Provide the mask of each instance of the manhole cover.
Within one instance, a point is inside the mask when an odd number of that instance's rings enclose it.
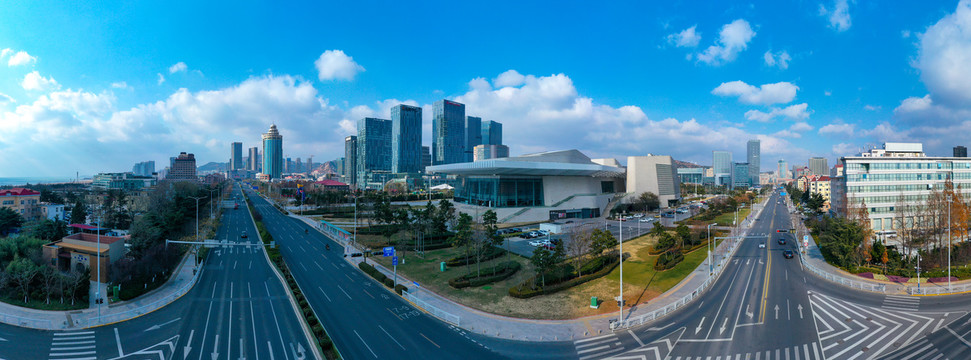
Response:
[[[873,319],[868,317],[867,319],[866,317],[866,320],[872,322],[873,320]]]
[[[853,320],[852,318],[848,318],[847,317],[846,322],[852,322]]]
[[[843,339],[839,339],[838,338],[837,343],[840,344],[844,343],[844,340]]]

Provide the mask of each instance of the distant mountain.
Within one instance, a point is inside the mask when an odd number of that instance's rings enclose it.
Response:
[[[338,160],[333,160],[329,161],[326,161],[319,164],[312,172],[313,173],[318,175],[333,174],[339,174],[338,169]]]
[[[675,164],[680,168],[699,168],[704,166],[702,166],[694,163],[683,161],[678,160],[674,160]]]
[[[197,167],[197,172],[216,171],[225,171],[228,167],[228,162],[224,163],[212,162],[207,163],[207,164]]]

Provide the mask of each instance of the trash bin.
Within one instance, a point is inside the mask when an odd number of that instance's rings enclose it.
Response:
[[[596,296],[592,296],[591,298],[591,302],[590,307],[595,309],[599,308],[598,299]]]
[[[440,270],[441,272],[445,272],[446,270],[446,262],[440,262]]]

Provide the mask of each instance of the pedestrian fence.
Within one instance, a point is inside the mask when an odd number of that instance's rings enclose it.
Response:
[[[886,291],[886,285],[882,284],[873,284],[865,282],[851,280],[819,269],[806,260],[804,255],[800,253],[800,259],[805,268],[809,270],[817,276],[844,286],[867,291],[885,293]]]
[[[724,256],[720,256],[712,273],[702,284],[689,294],[679,299],[668,305],[661,308],[642,315],[631,317],[622,321],[617,321],[611,322],[609,326],[610,330],[624,329],[642,325],[654,321],[674,312],[690,303],[701,295],[716,281],[718,277],[723,271],[726,265],[740,245],[741,241],[732,241]],[[744,229],[738,234],[740,238],[744,238],[753,223],[751,219],[759,217],[764,206],[762,206],[754,216],[746,220],[742,225]],[[701,266],[709,266],[706,262]]]
[[[460,326],[460,317],[442,310],[430,304],[407,291],[402,291],[402,296],[416,305],[442,320],[456,326]]]
[[[167,295],[149,304],[142,306],[123,312],[99,316],[96,313],[87,318],[75,319],[75,325],[80,327],[85,328],[127,320],[137,317],[156,310],[165,306],[173,302],[190,291],[201,275],[202,271],[197,271],[187,283],[180,287],[174,292]]]
[[[935,286],[921,286],[919,289],[914,286],[909,286],[907,289],[907,293],[911,295],[939,295],[968,292],[971,291],[971,284],[952,286],[948,290],[946,283],[935,283]]]
[[[54,330],[53,325],[51,320],[47,319],[31,319],[8,314],[0,314],[0,323],[1,323],[28,328],[50,330]]]

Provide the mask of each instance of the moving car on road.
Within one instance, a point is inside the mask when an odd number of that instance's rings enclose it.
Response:
[[[242,232],[240,237],[243,238],[248,238],[247,232],[245,231]]]
[[[790,259],[794,257],[794,252],[791,250],[785,250],[783,253],[783,254],[786,259]]]
[[[759,248],[765,248],[766,246],[765,242],[761,242],[759,245]]]
[[[784,245],[786,244],[786,240],[785,238],[781,238],[778,240],[778,244],[780,245]]]

